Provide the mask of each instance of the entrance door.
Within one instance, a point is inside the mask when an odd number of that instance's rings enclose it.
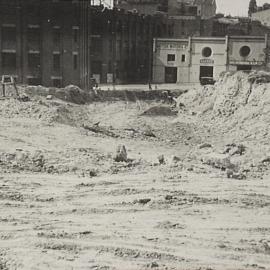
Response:
[[[203,77],[213,78],[213,66],[200,66],[200,79]]]
[[[176,83],[177,81],[177,67],[165,67],[165,83]]]

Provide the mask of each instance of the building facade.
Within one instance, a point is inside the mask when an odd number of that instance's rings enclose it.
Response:
[[[266,10],[257,11],[257,12],[251,14],[251,18],[254,20],[257,20],[261,22],[263,26],[264,25],[270,27],[270,9],[266,9]]]
[[[153,62],[153,81],[156,83],[198,83],[202,77],[209,77],[217,80],[221,72],[243,70],[245,71],[267,69],[269,61],[267,53],[268,49],[268,36],[227,36],[225,37],[191,37],[187,39],[155,39],[153,49],[154,53]]]
[[[167,13],[168,11],[168,1],[166,0],[142,0],[144,1],[136,0],[115,0],[114,3],[114,7],[135,13],[143,14],[148,15],[154,15],[161,12]]]
[[[168,17],[170,29],[169,30],[170,36],[177,38],[192,36],[200,36],[202,31],[202,21],[207,20],[215,16],[216,12],[216,0],[117,0],[114,2],[116,7],[141,14],[146,14],[150,15],[157,14],[163,14]]]
[[[75,84],[87,89],[91,77],[95,77],[100,83],[109,83],[116,82],[120,83],[141,82],[148,81],[151,74],[152,41],[154,37],[167,36],[167,20],[159,16],[145,16],[131,13],[116,9],[107,9],[101,6],[91,6],[89,0],[0,0],[0,75],[13,75],[19,83],[61,87],[70,84]]]

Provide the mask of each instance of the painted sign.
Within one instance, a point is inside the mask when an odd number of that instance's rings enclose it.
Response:
[[[262,65],[265,63],[262,61],[254,61],[256,60],[250,61],[246,61],[234,60],[230,60],[230,64],[235,65]]]
[[[212,59],[200,59],[200,63],[203,64],[214,64],[214,60]]]

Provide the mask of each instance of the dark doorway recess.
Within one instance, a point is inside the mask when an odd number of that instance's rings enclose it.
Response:
[[[165,83],[176,83],[177,81],[177,67],[165,67]]]

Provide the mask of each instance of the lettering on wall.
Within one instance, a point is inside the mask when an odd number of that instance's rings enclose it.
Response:
[[[214,64],[214,60],[212,59],[200,59],[200,63],[203,64]]]

